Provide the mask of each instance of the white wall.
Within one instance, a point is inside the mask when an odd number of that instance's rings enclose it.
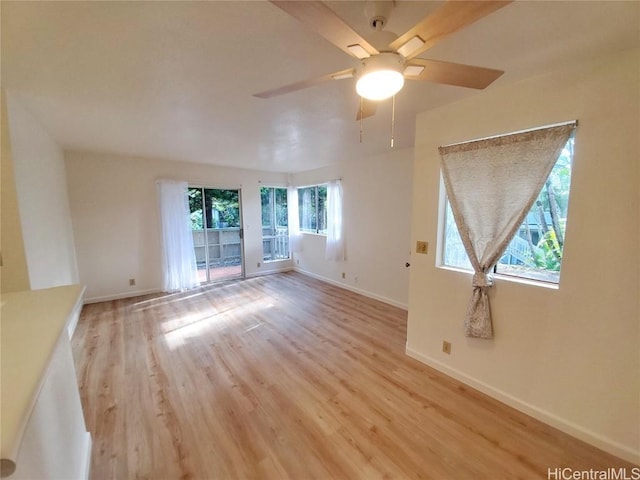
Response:
[[[31,290],[78,283],[78,277],[69,206],[63,153],[61,149],[31,114],[27,111],[8,92],[7,98],[8,123],[15,182],[25,253]]]
[[[493,341],[464,338],[462,322],[471,290],[471,275],[436,268],[435,248],[426,256],[414,256],[411,274],[407,353],[551,424],[631,461],[640,462],[640,255],[639,146],[640,118],[640,52],[633,51],[528,80],[508,88],[489,90],[470,98],[417,116],[413,195],[412,240],[426,240],[435,246],[437,239],[440,167],[437,146],[575,119],[579,119],[561,282],[558,290],[498,280],[490,293],[495,334]],[[451,356],[440,352],[443,339],[453,342]]]
[[[342,177],[344,202],[343,210],[346,247],[346,262],[325,261],[326,236],[303,234],[303,251],[295,255],[295,268],[321,278],[397,306],[407,308],[408,301],[409,270],[404,264],[409,261],[410,241],[411,196],[413,149],[393,150],[386,154],[367,158],[356,159],[332,166],[293,175],[293,183],[298,186],[313,185]],[[341,279],[343,271],[347,278]]]
[[[241,189],[245,235],[245,271],[248,276],[291,268],[291,260],[262,263],[261,213],[259,189],[261,185],[286,186],[286,175],[182,162],[82,152],[66,152],[66,161],[70,201],[77,252],[80,280],[87,286],[86,297],[88,301],[111,299],[158,291],[162,288],[161,267],[161,243],[156,181],[163,178],[186,180],[192,184],[213,187]],[[131,277],[136,279],[136,286],[130,287],[128,281]]]
[[[9,139],[8,120],[5,93],[3,89],[1,105],[1,132],[0,181],[0,209],[0,248],[2,259],[0,266],[0,293],[29,290],[29,277],[22,234],[15,181],[13,161],[11,153],[11,143]]]
[[[161,178],[184,179],[193,184],[242,189],[243,217],[245,232],[245,268],[248,276],[291,268],[291,261],[262,263],[261,216],[259,186],[287,186],[287,175],[179,162],[83,152],[65,152],[71,208],[81,282],[87,286],[86,298],[90,301],[115,298],[156,291],[161,288],[161,255],[160,232],[155,181]],[[405,149],[376,157],[351,161],[343,164],[294,175],[291,180],[298,185],[306,185],[343,177],[345,232],[347,243],[347,261],[338,263],[324,261],[325,237],[304,234],[304,251],[296,255],[297,269],[406,308],[408,301],[408,270],[405,265],[409,258],[410,207],[413,149]],[[128,278],[136,278],[136,287],[128,286]],[[346,279],[340,277],[344,270]]]

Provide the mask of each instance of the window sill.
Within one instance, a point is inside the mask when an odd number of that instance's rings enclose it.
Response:
[[[300,233],[307,235],[310,235],[323,237],[327,237],[327,234],[325,233],[319,233],[313,232],[301,231]]]
[[[272,264],[280,262],[289,262],[291,261],[291,257],[284,259],[265,260],[263,260],[263,264],[267,265],[268,264]]]
[[[559,290],[559,284],[529,279],[496,273],[489,274],[495,280],[500,281],[504,281],[539,287],[555,290]],[[473,276],[473,271],[465,269],[443,265],[437,265],[436,268],[466,274],[470,276]]]

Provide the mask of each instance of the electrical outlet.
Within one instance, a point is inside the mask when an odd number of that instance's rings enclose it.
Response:
[[[354,283],[355,283],[357,284],[359,280],[359,277],[358,276],[354,276]]]
[[[341,277],[343,279],[347,278],[346,277],[346,273],[344,272],[342,272]]]
[[[442,351],[446,354],[451,354],[451,343],[447,341],[443,341],[442,346]]]
[[[130,278],[129,281],[129,286],[135,286],[136,284],[135,278]]]
[[[257,262],[257,267],[260,268],[261,267],[261,263],[259,262]]]
[[[422,241],[417,241],[416,246],[416,253],[425,254],[429,253],[428,252],[428,242]]]

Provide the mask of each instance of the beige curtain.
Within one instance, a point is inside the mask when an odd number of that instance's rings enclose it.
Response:
[[[493,338],[488,290],[492,285],[492,281],[487,275],[503,254],[534,202],[576,124],[571,123],[558,126],[447,146],[439,148],[445,188],[462,241],[475,273],[472,281],[473,293],[469,304],[465,321],[465,334],[470,337]]]

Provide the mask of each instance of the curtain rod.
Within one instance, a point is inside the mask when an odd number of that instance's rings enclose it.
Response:
[[[489,136],[455,143],[444,145],[439,148],[443,148],[466,144],[496,138],[525,133],[534,131],[547,129],[557,127],[568,125],[574,125],[574,127],[578,127],[579,123],[577,119],[575,120],[569,121],[552,124],[540,127],[531,128],[508,133]]]

